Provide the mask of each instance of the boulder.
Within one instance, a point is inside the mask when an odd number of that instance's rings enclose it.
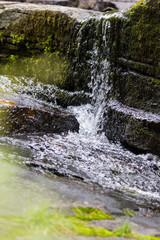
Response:
[[[112,140],[118,140],[127,147],[136,152],[151,152],[160,155],[160,115],[129,107],[122,104],[117,101],[110,101],[107,110],[106,114],[105,133],[108,138]]]
[[[70,131],[78,132],[79,128],[79,124],[75,117],[70,113],[61,109],[48,107],[43,104],[41,104],[28,98],[24,98],[17,95],[13,95],[4,93],[0,93],[0,134],[3,135],[17,133],[23,134],[28,133],[66,133]]]

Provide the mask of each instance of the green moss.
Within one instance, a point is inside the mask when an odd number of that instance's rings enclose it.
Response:
[[[16,239],[21,238],[29,240],[30,239],[56,239],[60,236],[64,238],[65,236],[65,239],[74,235],[82,235],[88,237],[108,237],[117,236],[124,237],[133,238],[137,240],[159,240],[159,237],[150,236],[146,236],[132,233],[132,229],[128,221],[124,223],[117,229],[113,231],[110,231],[104,228],[98,227],[93,227],[87,226],[85,222],[72,215],[69,215],[68,212],[63,212],[58,209],[54,209],[48,206],[34,206],[30,205],[30,208],[26,210],[25,215],[21,216],[5,216],[0,215],[0,220],[3,227],[3,234],[1,234],[0,238],[4,240],[5,239]],[[83,212],[87,212],[90,211],[89,208],[83,208]]]
[[[131,237],[137,240],[160,240],[160,237],[151,236],[143,235],[133,233],[132,232]]]
[[[90,207],[86,207],[79,206],[75,207],[73,209],[76,215],[75,215],[77,219],[80,219],[86,221],[98,220],[107,219],[114,219],[110,214],[106,214],[106,213],[101,211],[101,210]]]
[[[0,33],[0,38],[2,38],[4,33],[3,32],[2,30]]]
[[[141,6],[146,3],[146,0],[140,0],[130,8],[133,10],[134,8],[134,11],[137,7]]]
[[[18,46],[20,46],[24,44],[24,40],[25,40],[24,36],[14,35],[16,34],[11,34],[12,39],[12,43]]]
[[[153,85],[152,84],[160,85],[160,79],[150,78],[149,80],[149,84]],[[160,86],[159,85],[159,87],[160,87]]]
[[[135,216],[135,212],[132,210],[128,209],[124,209],[123,212],[124,215],[130,217],[131,217]]]
[[[155,71],[156,69],[155,75],[159,75],[159,71],[158,68],[157,68],[160,56],[160,41],[159,37],[160,33],[160,5],[156,5],[152,4],[151,5],[152,1],[148,1],[148,3],[144,4],[143,5],[140,0],[140,2],[136,5],[137,6],[132,8],[128,14],[129,18],[129,20],[128,24],[124,33],[125,35],[124,37],[128,44],[126,55],[128,59],[131,59],[138,62],[139,61],[145,63],[150,64],[156,67]]]
[[[17,55],[10,55],[9,57],[9,61],[12,62],[14,62],[18,60],[19,56]]]
[[[4,37],[4,32],[2,30],[0,33],[0,45],[3,45]]]
[[[107,237],[114,236],[114,234],[110,231],[106,229],[98,227],[83,227],[79,226],[78,228],[77,226],[76,232],[79,236],[80,235],[91,237],[91,236],[96,237]]]

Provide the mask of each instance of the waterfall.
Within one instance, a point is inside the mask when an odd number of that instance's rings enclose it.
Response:
[[[108,14],[100,17],[93,17],[81,22],[77,34],[77,42],[76,57],[74,65],[75,84],[77,88],[87,91],[91,99],[90,103],[77,106],[69,106],[68,110],[74,113],[80,125],[80,129],[79,133],[72,133],[56,135],[57,134],[32,134],[25,136],[15,136],[1,137],[0,141],[17,148],[31,152],[31,157],[27,160],[17,158],[17,163],[28,165],[42,172],[49,172],[82,179],[91,183],[97,184],[105,189],[109,188],[118,190],[134,197],[145,198],[153,200],[160,201],[159,190],[159,177],[156,169],[159,169],[159,158],[150,154],[141,154],[137,155],[125,149],[118,143],[113,143],[108,141],[103,132],[104,116],[107,109],[108,102],[112,95],[112,84],[111,80],[112,72],[112,64],[110,60],[111,53],[110,50],[110,31],[111,26],[108,20],[110,16],[123,17],[123,13],[116,13],[112,15]],[[33,78],[18,77],[12,76],[12,78],[5,76],[0,76],[0,89],[17,94],[21,97],[34,100],[39,101],[51,107],[55,106],[56,100],[54,95],[56,87],[50,84],[45,83],[35,82]],[[54,102],[46,101],[47,97]]]
[[[84,21],[77,35],[77,55],[79,56],[84,55],[84,57],[81,63],[83,65],[84,73],[85,71],[89,72],[90,80],[87,84],[90,94],[91,99],[91,104],[87,104],[86,106],[80,106],[72,109],[74,113],[75,113],[80,124],[80,133],[86,135],[90,135],[95,136],[99,133],[102,133],[103,127],[103,117],[106,107],[107,100],[109,96],[111,89],[111,84],[109,79],[110,71],[110,63],[108,55],[109,55],[108,38],[107,34],[110,29],[110,22],[105,19],[102,22],[97,20],[96,18],[91,18],[91,19]],[[93,31],[94,37],[91,42],[90,36],[88,39],[88,35],[84,40],[84,35],[88,30],[88,28]],[[101,39],[97,38],[100,33]],[[79,58],[78,61],[81,61]]]

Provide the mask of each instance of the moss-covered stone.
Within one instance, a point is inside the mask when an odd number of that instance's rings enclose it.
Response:
[[[114,37],[114,44],[117,48],[113,51],[116,52],[116,57],[112,59],[112,67],[113,71],[112,75],[113,91],[113,96],[117,98],[121,102],[129,106],[138,108],[153,112],[160,113],[159,105],[160,93],[159,89],[160,81],[160,67],[159,63],[160,59],[160,38],[159,40],[160,32],[160,4],[156,1],[151,0],[146,3],[140,2],[125,14],[128,20],[125,19],[119,20],[119,28],[116,27],[116,31],[118,38]]]
[[[8,58],[13,55],[25,56],[32,56],[43,52],[47,54],[53,53],[53,52],[57,55],[61,55],[61,59],[65,59],[61,65],[60,63],[58,68],[65,66],[67,71],[65,76],[63,76],[63,85],[62,82],[55,83],[66,89],[73,90],[73,86],[72,67],[70,64],[74,55],[75,47],[74,49],[75,39],[74,32],[75,20],[69,17],[65,14],[60,12],[52,11],[40,11],[31,11],[26,14],[22,14],[20,21],[11,22],[6,28],[1,31],[0,38],[0,45],[1,53],[0,60],[2,60],[6,57]]]
[[[155,67],[155,76],[158,76],[160,74],[160,70],[158,65],[160,57],[160,41],[159,37],[160,33],[160,5],[157,0],[155,5],[152,0],[145,4],[142,3],[137,6],[133,7],[127,14],[129,20],[126,24],[124,31],[124,40],[122,43],[122,56],[124,56],[128,59],[131,59],[137,62],[141,62],[149,64]]]
[[[46,45],[50,46],[52,51],[56,49],[60,50],[63,52],[67,52],[69,46],[73,45],[73,40],[75,40],[71,38],[74,22],[74,20],[69,18],[67,15],[59,12],[47,11],[32,11],[24,17],[20,21],[15,23],[11,23],[4,31],[4,35],[7,37],[11,37],[16,40],[11,43],[19,45],[22,41],[19,41],[19,39],[23,40],[23,46],[23,47],[32,48],[36,47],[41,49],[45,49]]]

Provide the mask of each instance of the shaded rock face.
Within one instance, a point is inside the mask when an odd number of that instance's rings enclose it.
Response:
[[[0,100],[0,134],[4,135],[8,134],[19,133],[24,133],[22,134],[29,133],[67,133],[68,131],[79,132],[79,124],[76,119],[73,115],[65,111],[54,108],[48,108],[45,106],[35,102],[34,103],[30,100],[26,98],[20,99],[16,96],[7,94],[2,94],[3,99]]]
[[[118,102],[108,108],[106,112],[106,122],[105,126],[106,130],[106,136],[113,140],[119,139],[123,144],[132,148],[150,152],[160,155],[159,149],[160,135],[159,129],[160,123],[159,119],[160,113],[160,69],[159,65],[160,53],[159,49],[160,45],[159,35],[160,33],[159,25],[160,19],[160,10],[159,5],[150,4],[152,5],[141,5],[131,11],[127,22],[125,21],[120,21],[114,25],[117,33],[114,38],[114,50],[116,54],[112,59],[113,69],[112,82],[113,90],[112,95]]]
[[[151,152],[160,155],[160,115],[154,114],[140,110],[128,107],[120,103],[115,101],[111,101],[108,107],[108,110],[106,116],[106,126],[105,124],[106,134],[109,139],[117,139],[127,147],[136,152]]]

